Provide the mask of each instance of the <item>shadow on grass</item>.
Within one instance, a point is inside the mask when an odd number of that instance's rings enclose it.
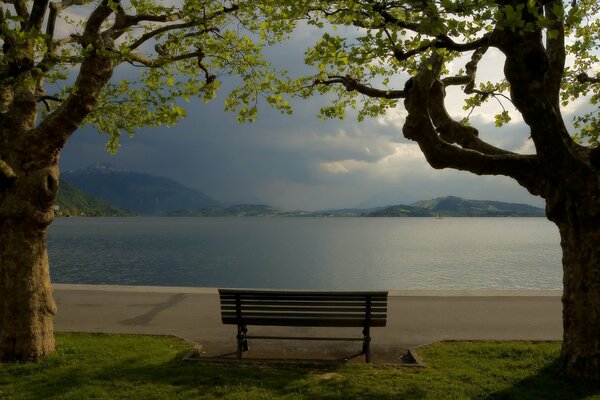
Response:
[[[427,396],[420,386],[410,383],[390,387],[369,374],[374,370],[359,365],[358,369],[365,368],[360,376],[349,379],[345,364],[287,363],[274,364],[198,361],[182,361],[183,352],[166,362],[146,363],[140,362],[138,358],[115,360],[98,367],[93,366],[93,360],[86,360],[70,365],[46,366],[52,370],[50,374],[30,370],[22,378],[27,379],[27,384],[20,387],[17,399],[79,399],[83,398],[106,399],[120,398],[135,399],[210,399],[225,398],[251,400],[281,398],[337,400],[355,398],[375,400],[422,399]],[[89,364],[85,370],[80,364]],[[19,379],[16,373],[13,378]]]
[[[34,399],[52,399],[99,398],[104,399],[121,398],[144,399],[222,398],[231,395],[241,396],[244,392],[256,392],[253,398],[261,398],[260,391],[276,397],[293,391],[307,375],[320,372],[321,368],[317,366],[286,366],[276,367],[242,363],[182,362],[183,352],[166,363],[140,363],[138,359],[124,359],[102,364],[102,367],[93,367],[94,360],[81,361],[72,365],[39,365],[39,368],[28,368],[22,371],[17,368],[10,373],[12,379],[21,380],[28,383],[19,387],[15,398]],[[4,399],[1,390],[0,399]]]
[[[592,397],[600,399],[600,383],[586,383],[573,380],[565,376],[558,360],[540,371],[538,374],[530,376],[523,380],[506,389],[490,394],[488,398],[495,400],[513,399],[542,400],[578,400],[587,399]]]
[[[318,364],[193,361],[181,361],[182,356],[189,350],[188,344],[177,340],[139,336],[115,335],[64,334],[59,336],[61,344],[59,353],[39,363],[16,364],[0,366],[0,399],[133,399],[215,399],[219,398],[252,400],[265,399],[321,399],[325,400],[360,399],[378,400],[391,399],[519,399],[580,400],[592,398],[600,399],[600,385],[588,385],[572,381],[562,375],[558,363],[553,363],[556,346],[550,345],[539,349],[537,358],[528,355],[531,351],[522,345],[509,347],[503,344],[434,346],[429,350],[430,366],[424,369],[398,368],[359,364]],[[533,369],[518,370],[520,365]],[[463,364],[457,364],[458,357],[463,360]],[[540,371],[527,375],[530,370]],[[525,357],[527,362],[519,363]]]

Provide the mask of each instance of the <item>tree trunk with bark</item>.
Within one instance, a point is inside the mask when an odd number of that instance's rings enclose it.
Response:
[[[52,319],[56,312],[50,279],[46,240],[48,228],[54,217],[53,208],[57,198],[59,177],[58,162],[60,151],[70,136],[81,124],[97,103],[100,92],[110,79],[114,68],[113,60],[100,51],[90,52],[81,63],[73,91],[56,109],[36,124],[38,117],[38,104],[43,98],[43,76],[30,70],[33,56],[33,48],[31,44],[19,62],[8,64],[3,73],[6,77],[0,83],[0,361],[27,361],[41,359],[55,350]],[[89,41],[96,44],[96,48],[101,49],[103,45],[99,38],[100,25],[113,12],[105,0],[93,13],[85,31]]]
[[[74,132],[87,121],[109,134],[112,145],[122,132],[129,132],[145,124],[172,123],[181,117],[181,110],[176,104],[177,98],[195,95],[206,100],[211,99],[218,85],[216,77],[235,73],[244,74],[244,92],[256,93],[257,83],[272,75],[268,65],[258,54],[259,45],[249,47],[245,33],[236,38],[245,45],[231,58],[232,37],[221,33],[234,20],[244,25],[255,18],[254,8],[233,2],[210,1],[198,8],[195,2],[184,1],[173,7],[164,7],[159,3],[140,8],[119,0],[101,0],[89,5],[87,15],[81,15],[81,27],[78,22],[73,30],[58,29],[70,7],[89,3],[79,1],[13,0],[3,2],[0,8],[0,151],[0,361],[11,360],[25,361],[38,359],[54,351],[52,320],[56,307],[52,297],[46,243],[47,230],[52,221],[58,186],[58,159],[61,150]],[[124,62],[146,69],[137,81],[108,85],[115,67]],[[205,83],[193,75],[205,76]],[[150,43],[155,51],[147,51]]]
[[[56,198],[58,186],[58,167],[54,165],[44,169],[30,172],[4,187],[0,207],[0,291],[4,300],[0,303],[0,362],[7,361],[37,360],[53,352],[55,348],[52,319],[56,311],[56,306],[52,296],[46,242],[47,229],[53,218],[53,205]]]
[[[563,339],[561,358],[568,374],[576,378],[592,380],[600,380],[600,216],[597,211],[600,206],[600,193],[581,193],[570,198],[559,197],[559,201],[548,200],[548,217],[555,222],[559,229],[563,254]]]
[[[563,326],[564,332],[561,360],[568,375],[577,379],[600,380],[600,149],[580,145],[571,138],[563,121],[560,109],[560,87],[565,62],[564,41],[560,29],[558,38],[547,37],[544,45],[541,30],[504,29],[494,31],[472,57],[470,75],[446,80],[440,78],[444,58],[435,53],[417,76],[412,78],[406,88],[405,103],[408,114],[403,130],[404,136],[417,142],[433,168],[451,168],[468,171],[480,175],[505,175],[515,179],[530,192],[545,199],[548,218],[559,227],[563,257],[564,289],[563,300]],[[494,45],[506,55],[504,74],[510,85],[511,100],[527,124],[536,149],[536,155],[523,155],[494,147],[480,140],[476,129],[451,119],[444,106],[445,84],[473,84],[476,64],[488,47]],[[546,12],[549,17],[554,18],[553,12]]]

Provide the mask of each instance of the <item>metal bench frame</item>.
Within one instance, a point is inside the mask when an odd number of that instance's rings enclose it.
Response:
[[[387,317],[387,291],[319,291],[232,289],[219,289],[222,323],[237,325],[237,359],[241,360],[243,352],[248,350],[248,339],[318,340],[329,341],[362,341],[362,351],[368,364],[371,360],[370,341],[371,327],[381,327],[386,325]],[[281,326],[340,327],[362,327],[362,337],[313,337],[248,335],[248,325]]]

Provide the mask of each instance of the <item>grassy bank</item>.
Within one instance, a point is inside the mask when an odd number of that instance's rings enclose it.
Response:
[[[600,386],[583,385],[568,381],[560,375],[555,363],[560,344],[552,343],[442,343],[423,348],[419,353],[427,364],[427,369],[397,368],[355,364],[331,366],[297,365],[265,365],[228,363],[182,362],[180,357],[191,348],[189,344],[174,338],[124,335],[57,334],[58,353],[42,362],[33,364],[0,364],[0,399],[222,399],[396,399],[600,399]]]

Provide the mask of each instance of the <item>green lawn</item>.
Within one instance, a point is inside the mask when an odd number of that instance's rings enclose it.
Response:
[[[175,338],[125,335],[85,334],[57,334],[58,353],[42,362],[31,364],[0,364],[0,399],[245,399],[507,399],[600,399],[600,386],[591,386],[571,382],[561,376],[556,367],[555,361],[559,351],[558,343],[496,342],[472,343],[441,343],[423,348],[419,353],[428,366],[422,369],[350,364],[316,366],[310,365],[278,364],[273,366],[238,363],[182,362],[180,357],[191,348],[189,344]]]

